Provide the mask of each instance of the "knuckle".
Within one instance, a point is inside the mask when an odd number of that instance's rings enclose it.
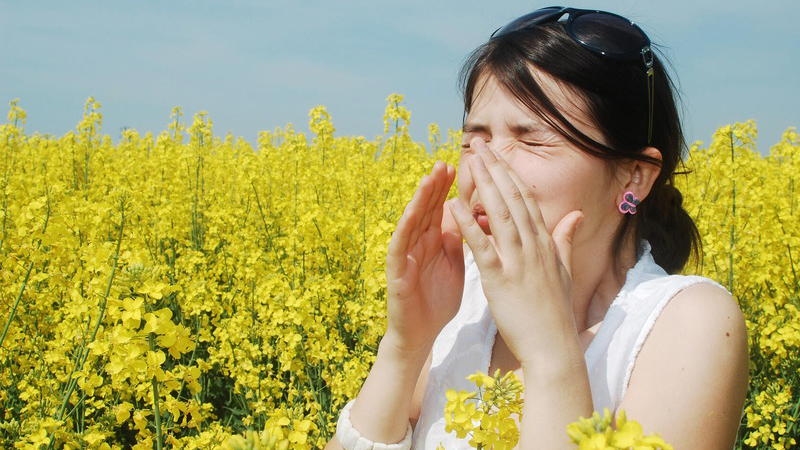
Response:
[[[488,239],[483,239],[478,245],[477,251],[480,253],[485,253],[489,252],[492,248],[492,244],[491,243]]]
[[[545,247],[548,253],[552,253],[556,252],[557,248],[555,241],[552,239],[547,239],[546,242]]]
[[[553,239],[547,239],[543,246],[539,247],[541,248],[542,257],[546,258],[550,260],[554,260],[556,258],[552,258],[558,254],[556,243]]]
[[[494,158],[489,158],[489,160],[487,163],[487,165],[498,166],[502,166],[501,160],[499,158],[493,157]]]
[[[519,201],[524,199],[524,197],[522,193],[517,187],[513,188],[510,194],[510,198],[514,201]]]
[[[525,187],[522,191],[522,195],[525,199],[530,200],[535,202],[536,201],[535,197],[533,193],[530,189],[526,188]]]
[[[513,220],[513,216],[508,208],[504,208],[499,212],[497,216],[500,221],[506,223],[510,222]]]

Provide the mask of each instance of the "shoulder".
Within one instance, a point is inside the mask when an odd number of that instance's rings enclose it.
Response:
[[[744,316],[737,302],[729,292],[716,283],[697,277],[673,276],[669,278],[682,278],[693,283],[680,289],[668,302],[656,321],[642,348],[642,356],[646,357],[648,352],[661,358],[668,356],[676,361],[691,362],[707,364],[713,362],[727,365],[747,359],[747,333]]]
[[[725,338],[746,338],[746,330],[744,317],[738,303],[730,293],[719,285],[708,280],[701,279],[678,291],[665,307],[656,324],[663,332],[668,333],[680,330],[681,334],[715,340]],[[700,277],[690,277],[696,280]]]
[[[661,431],[667,441],[677,448],[729,448],[733,443],[747,390],[749,364],[748,359],[747,332],[743,315],[735,299],[718,284],[695,277],[682,277],[699,281],[683,288],[667,303],[647,337],[636,360],[629,382],[628,390],[621,406],[632,418],[641,417],[643,426],[653,431]],[[717,438],[709,438],[708,431],[713,431]],[[654,409],[653,404],[662,406]]]

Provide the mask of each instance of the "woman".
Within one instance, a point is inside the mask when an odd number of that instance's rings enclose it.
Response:
[[[440,162],[424,177],[398,223],[387,256],[388,327],[374,365],[358,397],[345,408],[328,448],[368,449],[435,448],[441,441],[447,449],[469,449],[468,443],[444,432],[443,408],[446,389],[470,389],[464,377],[476,371],[514,370],[525,386],[519,449],[570,449],[565,425],[602,408],[623,409],[649,433],[658,432],[676,448],[730,449],[734,442],[747,388],[748,355],[744,319],[728,291],[706,278],[677,276],[698,244],[697,231],[671,181],[684,144],[670,81],[647,36],[627,19],[605,12],[553,7],[537,10],[504,26],[473,54],[463,72],[465,119],[457,198],[444,203],[456,170]]]

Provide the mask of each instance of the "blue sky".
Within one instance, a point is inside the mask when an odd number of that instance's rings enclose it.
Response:
[[[309,109],[324,104],[332,115],[338,135],[362,135],[370,139],[383,132],[382,116],[388,94],[403,93],[411,113],[411,133],[416,140],[427,142],[427,124],[437,122],[443,129],[460,127],[462,108],[456,82],[458,70],[466,55],[489,36],[493,30],[520,15],[549,4],[526,1],[487,2],[470,0],[431,2],[415,0],[388,2],[364,1],[257,1],[253,0],[81,1],[0,0],[0,99],[6,112],[8,102],[17,97],[29,116],[26,131],[62,135],[78,125],[86,98],[93,95],[103,106],[104,132],[116,139],[122,126],[157,133],[166,129],[172,106],[182,106],[188,123],[195,111],[208,110],[218,136],[229,131],[254,143],[258,131],[292,124],[306,132]],[[680,0],[612,0],[574,3],[570,6],[604,9],[622,14],[637,22],[664,49],[675,70],[684,99],[684,121],[689,139],[709,142],[713,131],[721,125],[755,118],[759,127],[759,149],[765,153],[789,126],[800,126],[800,51],[797,46],[800,41],[800,1]]]

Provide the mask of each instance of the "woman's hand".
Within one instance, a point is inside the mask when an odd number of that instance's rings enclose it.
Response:
[[[482,285],[498,329],[512,352],[524,367],[526,363],[549,358],[559,353],[569,341],[563,338],[568,334],[577,337],[572,308],[572,283],[570,269],[573,234],[583,214],[575,210],[563,217],[550,236],[533,194],[509,165],[488,147],[482,139],[476,137],[470,144],[477,155],[470,160],[470,168],[479,198],[487,214],[493,238],[489,240],[460,198],[448,202],[457,223],[473,254],[481,274]]]
[[[389,244],[386,263],[388,327],[385,339],[401,352],[428,354],[435,338],[441,330],[454,316],[458,310],[463,290],[464,270],[462,236],[456,227],[442,228],[445,200],[455,177],[455,168],[438,161],[429,175],[423,177],[415,194],[405,209]]]

